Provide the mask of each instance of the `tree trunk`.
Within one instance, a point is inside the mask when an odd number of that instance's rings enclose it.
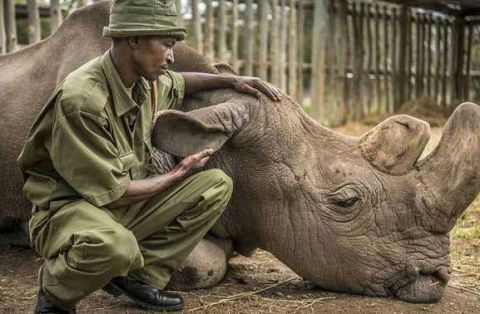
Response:
[[[325,56],[326,40],[328,32],[327,21],[328,21],[327,6],[326,0],[316,0],[314,8],[314,23],[313,27],[312,63],[312,101],[312,116],[317,119],[323,118],[324,106],[324,95],[325,73]]]
[[[7,40],[7,52],[11,52],[15,50],[16,50],[18,42],[15,14],[15,0],[6,0],[5,20]]]
[[[61,0],[51,0],[50,3],[50,12],[51,16],[50,19],[51,27],[51,31],[52,33],[56,31],[60,26],[62,22],[63,19],[61,10],[60,1]]]
[[[201,25],[201,17],[199,9],[199,0],[192,0],[192,10],[193,26],[194,46],[200,54],[203,54],[203,35]]]
[[[4,1],[2,0],[0,3],[0,54],[3,54],[7,52],[7,51],[6,42],[7,44],[6,37],[5,21],[4,17],[5,15],[4,12]]]

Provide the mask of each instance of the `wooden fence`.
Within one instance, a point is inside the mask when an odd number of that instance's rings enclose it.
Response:
[[[472,53],[474,40],[480,35],[477,20],[466,20],[443,14],[380,1],[344,0],[320,0],[316,1],[300,0],[232,1],[192,0],[191,5],[191,43],[212,60],[229,62],[243,74],[259,76],[279,86],[302,103],[311,103],[312,114],[327,124],[339,124],[347,121],[360,120],[370,114],[386,114],[396,112],[402,104],[410,100],[428,96],[436,100],[440,106],[454,105],[461,101],[479,97],[480,67],[472,70]]]
[[[177,7],[181,10],[190,35],[187,41],[212,61],[226,61],[242,74],[258,76],[275,84],[307,107],[314,117],[327,124],[339,124],[349,121],[358,121],[371,114],[387,114],[395,112],[407,101],[427,96],[432,97],[441,106],[455,105],[464,100],[480,100],[480,18],[466,19],[388,2],[366,0],[176,0]],[[15,0],[2,0],[0,7],[0,31],[0,51],[14,50],[17,42],[17,31],[15,27]],[[35,0],[27,0],[29,38],[31,43],[39,41],[40,35],[38,7]],[[61,22],[59,0],[52,0],[50,9],[52,29],[56,29]],[[84,1],[77,1],[80,7]]]
[[[443,106],[455,105],[462,101],[471,99],[470,83],[472,79],[471,57],[473,37],[477,22],[460,19],[433,12],[384,3],[371,3],[356,1],[331,1],[328,9],[329,19],[327,29],[330,36],[327,40],[326,65],[326,92],[323,112],[326,119],[333,123],[339,123],[349,120],[361,120],[365,115],[391,113],[398,110],[408,100],[429,96]]]

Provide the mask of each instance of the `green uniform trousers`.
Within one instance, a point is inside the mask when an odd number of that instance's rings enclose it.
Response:
[[[128,207],[110,210],[96,207],[84,200],[69,203],[56,212],[51,217],[48,210],[37,211],[30,220],[30,231],[31,245],[44,259],[42,285],[43,290],[50,301],[58,306],[69,309],[87,295],[103,287],[114,277],[128,275],[159,289],[163,289],[168,282],[171,275],[218,219],[229,201],[232,191],[232,180],[220,169],[212,169],[192,175],[181,182],[159,193],[150,199]]]

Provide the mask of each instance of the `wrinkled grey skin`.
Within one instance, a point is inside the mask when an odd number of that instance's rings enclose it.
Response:
[[[225,274],[225,263],[233,248],[246,256],[256,247],[268,250],[302,277],[326,289],[378,296],[394,296],[409,302],[433,302],[440,299],[449,275],[449,232],[456,220],[477,195],[480,188],[479,168],[480,144],[480,108],[474,104],[463,104],[454,113],[447,124],[440,145],[425,160],[417,161],[430,135],[427,123],[408,116],[396,116],[388,119],[360,138],[337,134],[319,125],[305,114],[298,105],[286,97],[278,105],[263,97],[259,100],[227,90],[202,93],[185,100],[185,110],[190,112],[165,111],[158,116],[153,135],[155,145],[174,155],[183,156],[209,146],[218,151],[207,166],[221,168],[232,177],[234,184],[232,200],[220,221],[212,231],[213,239],[202,241],[173,280],[177,287],[203,287],[215,284]],[[21,180],[14,164],[29,126],[54,87],[68,72],[107,49],[109,43],[98,38],[102,28],[107,22],[108,4],[103,3],[79,11],[49,40],[18,53],[0,58],[0,100],[4,106],[0,120],[1,168],[11,183],[1,183],[9,189],[0,195],[4,211],[0,215],[24,218],[28,204],[21,196]],[[177,55],[177,70],[216,72],[214,68],[180,44]],[[172,160],[166,154],[156,160],[164,165],[157,167],[157,172],[168,171],[168,166],[161,158]],[[80,33],[81,38],[66,42],[71,28],[71,34]],[[55,62],[49,59],[40,64],[33,62],[51,56]]]

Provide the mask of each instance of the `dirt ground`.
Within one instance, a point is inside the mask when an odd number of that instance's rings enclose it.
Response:
[[[452,232],[451,255],[453,273],[451,280],[441,301],[435,304],[411,304],[393,299],[376,298],[332,292],[319,289],[296,275],[267,252],[258,250],[251,258],[239,256],[233,258],[230,262],[228,276],[215,288],[181,293],[186,301],[186,313],[345,313],[480,313],[480,196],[469,208]],[[36,274],[41,261],[31,250],[17,247],[0,247],[0,313],[21,313],[32,312],[36,299]],[[115,299],[100,290],[82,301],[78,307],[79,312],[92,313],[144,313],[124,297]],[[350,125],[338,130],[350,134],[360,134],[369,129],[362,125]],[[440,129],[434,129],[430,148],[434,146],[440,137]]]

